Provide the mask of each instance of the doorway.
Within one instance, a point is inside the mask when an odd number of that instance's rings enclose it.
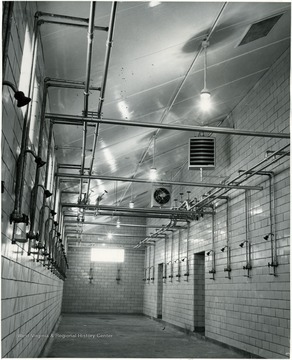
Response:
[[[163,263],[159,264],[158,265],[158,269],[157,288],[157,318],[162,318],[162,313],[163,295]]]
[[[194,332],[200,333],[204,335],[205,331],[205,252],[194,253]]]

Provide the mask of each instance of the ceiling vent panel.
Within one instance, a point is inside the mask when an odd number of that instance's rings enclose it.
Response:
[[[278,21],[281,18],[282,14],[275,16],[262,20],[251,25],[250,26],[245,35],[241,41],[238,46],[246,45],[247,44],[251,42],[259,39],[268,35],[269,33]]]
[[[215,138],[209,137],[196,137],[189,139],[189,147],[188,166],[189,170],[198,169],[202,168],[203,169],[211,169],[215,168]]]

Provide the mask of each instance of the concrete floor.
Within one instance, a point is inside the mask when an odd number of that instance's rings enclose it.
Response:
[[[51,339],[42,357],[75,358],[245,358],[242,354],[200,338],[186,334],[168,325],[165,325],[141,315],[85,314],[64,314],[54,335],[53,339]]]

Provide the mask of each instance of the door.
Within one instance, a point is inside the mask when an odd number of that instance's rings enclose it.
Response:
[[[194,331],[199,332],[203,334],[205,333],[205,252],[194,253]]]
[[[162,318],[162,313],[163,295],[163,263],[159,264],[158,265],[158,269],[157,288],[157,318]]]

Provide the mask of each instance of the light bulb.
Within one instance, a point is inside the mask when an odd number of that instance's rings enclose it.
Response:
[[[135,202],[131,201],[129,203],[129,208],[133,209],[134,207],[134,203]]]
[[[153,167],[150,169],[150,173],[149,177],[151,181],[155,181],[157,178],[157,169]]]
[[[108,239],[112,239],[112,233],[108,233]]]
[[[117,220],[116,227],[119,228],[120,228],[120,220]]]
[[[210,110],[212,104],[211,103],[211,96],[210,92],[206,89],[204,89],[201,91],[200,98],[201,96],[200,106],[203,111],[207,111]]]

